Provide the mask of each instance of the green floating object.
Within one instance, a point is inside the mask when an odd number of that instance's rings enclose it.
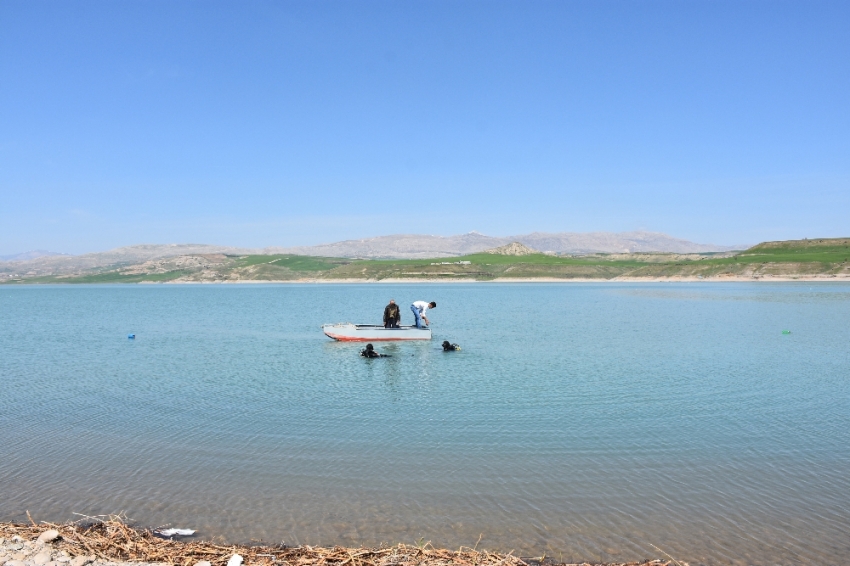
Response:
[[[789,330],[783,330],[782,333],[783,335],[790,334],[791,334],[791,331]]]

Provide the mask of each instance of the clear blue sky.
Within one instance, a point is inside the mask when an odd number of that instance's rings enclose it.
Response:
[[[326,1],[268,2],[0,0],[0,255],[38,248],[77,253],[137,243],[192,242],[254,246],[307,244],[393,233],[453,234],[475,230],[495,236],[542,231],[660,231],[696,241],[729,244],[804,237],[850,236],[850,2],[598,1]]]

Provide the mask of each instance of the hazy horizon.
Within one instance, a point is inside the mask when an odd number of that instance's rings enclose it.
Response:
[[[138,242],[131,244],[101,249],[96,249],[75,253],[70,253],[59,250],[37,249],[21,250],[10,253],[0,253],[0,260],[5,260],[16,255],[22,255],[33,252],[46,252],[50,254],[67,255],[82,255],[96,253],[101,253],[117,249],[138,246],[202,245],[206,245],[218,247],[229,247],[243,249],[253,249],[318,247],[347,242],[406,236],[449,238],[475,234],[492,238],[508,239],[514,237],[522,237],[529,234],[484,234],[478,231],[473,230],[464,233],[443,235],[437,234],[378,234],[361,238],[348,238],[340,240],[310,243],[301,245],[273,244],[262,246],[237,246],[227,243],[203,242]],[[718,244],[714,242],[695,242],[669,234],[650,231],[639,231],[609,232],[594,231],[581,233],[564,231],[556,233],[546,233],[538,231],[528,233],[553,234],[573,234],[580,235],[603,234],[617,235],[640,234],[656,234],[674,239],[686,241],[694,244],[709,245],[720,247],[736,247],[741,250],[758,242],[731,244]]]

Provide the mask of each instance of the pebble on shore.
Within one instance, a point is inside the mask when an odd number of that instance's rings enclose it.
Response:
[[[94,556],[82,556],[72,557],[65,551],[59,551],[50,544],[60,537],[60,532],[51,529],[43,533],[34,541],[26,541],[16,536],[9,540],[0,537],[0,566],[118,566],[129,563],[116,562],[98,559]],[[155,563],[134,562],[133,566],[163,566],[163,565]],[[207,561],[196,566],[211,566]]]

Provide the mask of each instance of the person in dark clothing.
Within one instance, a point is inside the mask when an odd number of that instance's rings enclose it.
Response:
[[[391,357],[391,356],[384,354],[379,353],[375,351],[373,345],[370,343],[366,345],[365,350],[361,350],[360,355],[367,358],[374,358]]]
[[[457,344],[453,344],[446,340],[442,342],[442,347],[444,351],[457,351],[461,350],[460,346]]]
[[[383,316],[383,320],[385,328],[399,328],[400,320],[400,309],[392,298],[389,303],[385,308]]]

